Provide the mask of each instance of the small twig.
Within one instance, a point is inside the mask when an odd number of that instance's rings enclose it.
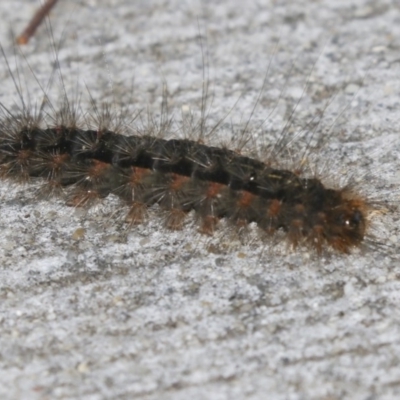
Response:
[[[47,0],[46,3],[41,6],[37,11],[34,16],[31,20],[29,24],[20,36],[17,37],[17,44],[22,45],[27,44],[29,40],[34,34],[36,30],[41,23],[43,19],[47,16],[52,8],[56,4],[57,0]]]

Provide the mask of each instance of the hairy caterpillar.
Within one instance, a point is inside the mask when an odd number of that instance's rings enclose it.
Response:
[[[162,117],[168,123],[161,123],[159,135],[150,134],[154,127],[143,127],[134,121],[129,124],[120,121],[119,130],[112,129],[114,115],[107,108],[103,111],[93,106],[94,123],[85,123],[76,116],[82,112],[80,104],[74,106],[65,95],[64,103],[58,111],[52,105],[48,113],[45,107],[32,114],[24,102],[21,111],[14,112],[3,106],[4,115],[1,122],[0,163],[2,177],[18,181],[43,180],[42,192],[47,194],[60,193],[68,187],[67,203],[76,206],[88,205],[93,201],[113,193],[129,204],[128,221],[133,224],[145,221],[148,206],[158,205],[166,216],[166,226],[173,229],[182,229],[185,215],[193,210],[200,223],[200,231],[212,235],[222,217],[239,228],[254,222],[265,232],[271,236],[280,230],[286,233],[289,243],[295,247],[302,243],[315,248],[319,254],[326,246],[345,253],[363,242],[369,226],[369,215],[372,209],[367,199],[347,187],[333,188],[323,184],[318,177],[302,175],[300,170],[281,169],[270,160],[263,161],[240,154],[235,150],[207,145],[202,142],[204,136],[205,112],[201,117],[201,135],[198,140],[177,138],[164,139],[173,135],[168,113]],[[179,128],[185,132],[184,120]]]
[[[0,168],[2,177],[24,180],[33,177],[42,178],[52,191],[65,186],[74,185],[73,205],[86,204],[91,198],[104,197],[111,193],[119,195],[131,205],[129,215],[133,222],[142,221],[145,208],[157,204],[169,213],[167,227],[174,229],[181,229],[186,212],[194,210],[201,220],[203,232],[212,233],[220,218],[227,218],[237,225],[255,222],[267,232],[272,234],[280,228],[287,232],[290,241],[294,246],[304,241],[316,246],[319,253],[325,244],[344,252],[361,243],[364,237],[366,225],[366,203],[360,199],[349,197],[345,190],[328,189],[317,179],[303,178],[290,171],[273,168],[260,161],[239,155],[233,151],[204,145],[197,142],[183,139],[168,140],[147,136],[117,134],[106,129],[86,130],[63,123],[58,125],[41,127],[26,121],[18,124],[20,116],[14,114],[9,121],[2,122],[0,148]]]

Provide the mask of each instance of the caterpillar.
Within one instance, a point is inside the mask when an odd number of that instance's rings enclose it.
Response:
[[[291,171],[274,168],[260,161],[240,155],[231,150],[207,146],[194,141],[182,139],[164,139],[148,136],[118,134],[107,129],[87,130],[64,124],[43,127],[18,124],[19,115],[1,124],[0,159],[1,177],[16,179],[41,178],[51,191],[72,185],[74,189],[70,204],[82,205],[94,198],[103,198],[111,193],[119,196],[130,205],[129,217],[133,223],[142,222],[146,207],[156,204],[169,213],[167,226],[172,229],[181,229],[186,214],[193,210],[201,221],[201,232],[212,234],[220,218],[228,218],[235,226],[255,222],[263,230],[272,234],[281,228],[286,232],[291,243],[295,246],[304,241],[314,245],[320,253],[325,244],[343,252],[348,252],[351,248],[360,244],[364,238],[367,221],[366,213],[367,203],[347,193],[345,189],[338,190],[327,188],[316,178],[303,178]]]
[[[73,105],[65,94],[64,103],[58,110],[51,106],[49,113],[43,105],[37,114],[31,113],[25,105],[17,113],[2,106],[3,116],[0,122],[0,178],[23,182],[42,182],[41,194],[66,194],[66,203],[71,206],[86,206],[111,194],[120,197],[128,206],[126,221],[132,226],[144,222],[148,216],[148,209],[156,205],[165,217],[165,227],[175,230],[182,230],[188,213],[193,213],[202,233],[212,235],[223,218],[238,230],[254,222],[266,236],[273,236],[279,231],[284,232],[290,245],[295,248],[301,245],[314,248],[319,255],[327,249],[348,253],[362,244],[369,230],[369,216],[373,209],[370,201],[347,186],[337,188],[326,185],[316,176],[304,175],[300,169],[281,168],[271,160],[263,160],[247,156],[236,150],[203,144],[203,126],[201,138],[165,138],[173,136],[171,124],[164,123],[159,135],[154,135],[151,127],[143,127],[133,118],[129,124],[119,121],[119,129],[114,130],[112,119],[117,117],[107,107],[99,111],[95,104],[92,109],[94,116],[88,119],[86,111],[80,111],[81,104]],[[80,112],[85,115],[85,123],[77,116]],[[205,123],[206,118],[202,109],[201,124]],[[184,121],[180,127],[185,132]]]

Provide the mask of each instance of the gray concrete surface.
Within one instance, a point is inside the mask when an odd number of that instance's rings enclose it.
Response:
[[[0,182],[0,399],[315,399],[397,399],[400,395],[400,284],[398,212],[376,213],[367,247],[350,255],[324,254],[319,258],[304,249],[292,251],[283,242],[258,240],[252,227],[240,237],[225,229],[211,239],[200,236],[190,222],[182,232],[166,232],[159,217],[127,233],[122,217],[125,210],[113,197],[87,211],[66,207],[61,199],[36,199],[37,185],[16,185]],[[164,79],[171,95],[170,105],[177,120],[190,109],[197,114],[201,100],[203,59],[208,60],[210,81],[210,126],[226,115],[214,141],[227,143],[248,121],[266,75],[267,83],[249,125],[253,147],[275,142],[295,106],[288,139],[295,138],[292,149],[304,148],[310,124],[316,131],[308,158],[317,165],[326,181],[338,184],[352,175],[363,193],[392,207],[399,200],[400,8],[396,1],[334,0],[267,1],[173,1],[83,0],[79,2],[60,2],[50,16],[56,43],[63,34],[59,58],[66,87],[71,97],[82,97],[82,110],[89,102],[86,86],[97,102],[112,101],[124,104],[130,113],[139,108],[158,114]],[[22,56],[13,56],[11,32],[20,33],[38,4],[34,1],[1,1],[0,41],[26,98],[33,106],[42,93]],[[55,59],[48,33],[43,27],[24,51],[37,80],[45,86]],[[17,92],[2,60],[0,102],[16,111]],[[61,93],[57,77],[49,94],[54,103]],[[207,36],[202,57],[199,32]],[[317,126],[315,118],[323,114],[322,122]]]

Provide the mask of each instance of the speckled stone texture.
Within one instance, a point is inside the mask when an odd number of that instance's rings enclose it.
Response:
[[[135,123],[147,124],[149,114],[157,122],[164,81],[168,86],[170,110],[177,121],[190,112],[197,118],[201,103],[204,70],[209,85],[207,126],[221,122],[213,140],[229,146],[249,120],[248,129],[253,135],[247,147],[257,143],[260,154],[284,132],[297,156],[310,143],[306,156],[327,183],[340,184],[351,176],[358,190],[389,208],[389,212],[376,214],[366,246],[350,255],[327,254],[317,257],[306,249],[292,250],[283,242],[260,240],[252,226],[239,234],[223,228],[212,238],[201,236],[190,221],[181,232],[165,231],[161,218],[151,218],[149,222],[128,232],[122,218],[127,209],[112,197],[88,210],[66,207],[62,199],[37,199],[38,184],[22,185],[0,182],[0,398],[5,399],[267,399],[369,399],[398,399],[400,395],[400,276],[398,230],[399,212],[390,210],[399,200],[400,7],[397,1],[334,0],[224,1],[170,1],[90,0],[78,2],[59,2],[51,14],[52,38],[44,26],[24,51],[27,59],[13,52],[11,31],[18,35],[37,7],[36,1],[5,0],[0,3],[0,41],[27,103],[38,105],[45,89],[54,105],[65,87],[71,99],[81,99],[83,114],[92,96],[100,107],[103,101],[122,103],[130,115],[143,108]],[[3,59],[0,63],[0,102],[15,113],[19,96]],[[56,72],[48,90],[54,59],[52,41],[58,44],[63,83]],[[184,134],[176,122],[176,135]]]

